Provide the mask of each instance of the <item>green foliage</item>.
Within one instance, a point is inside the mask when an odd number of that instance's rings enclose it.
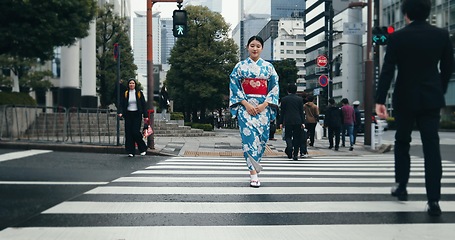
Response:
[[[188,12],[188,26],[189,30],[187,36],[178,39],[171,53],[169,60],[171,67],[167,75],[166,83],[170,97],[174,102],[174,110],[184,112],[186,116],[193,115],[193,121],[197,121],[196,117],[199,112],[203,122],[206,110],[210,110],[222,108],[227,106],[227,100],[229,93],[229,75],[237,61],[237,56],[238,48],[232,39],[228,37],[229,27],[220,14],[215,12],[210,11],[207,7],[197,6],[188,6],[184,9]]]
[[[296,81],[298,77],[298,69],[296,65],[296,63],[294,59],[286,59],[284,60],[274,61],[273,64],[277,73],[279,77],[279,81],[280,93],[279,95],[280,99],[288,94],[286,90],[289,83],[296,83]]]
[[[134,62],[130,40],[128,34],[128,25],[126,19],[121,17],[113,12],[113,5],[109,4],[106,4],[99,10],[97,20],[97,37],[96,41],[97,53],[97,85],[100,98],[101,107],[105,107],[117,101],[117,97],[115,89],[117,82],[117,60],[114,59],[114,44],[117,43],[120,45],[120,78],[126,81],[127,80],[135,77],[135,71],[137,68]]]
[[[5,69],[11,70],[14,74],[18,76],[19,80],[19,85],[21,89],[44,89],[46,90],[53,86],[51,82],[49,81],[49,77],[52,77],[52,72],[47,70],[45,71],[38,71],[42,68],[42,63],[38,59],[26,58],[22,58],[15,56],[10,56],[5,54],[0,56],[0,68]],[[0,82],[0,86],[5,87],[9,87],[12,85],[12,81],[11,77],[7,76],[8,77],[3,76]]]
[[[25,93],[19,93],[13,92],[15,93],[4,92],[0,92],[0,105],[19,105],[32,106],[36,106],[37,104],[35,100],[29,95]]]
[[[31,58],[50,59],[53,55],[54,47],[59,46],[72,45],[78,38],[82,38],[88,35],[89,24],[94,18],[96,10],[97,1],[91,0],[48,0],[44,1],[32,0],[23,1],[11,0],[2,0],[0,3],[0,40],[0,54],[7,54],[20,57]]]
[[[189,122],[185,122],[185,126],[190,126],[192,128],[205,130],[203,131],[213,131],[213,126],[210,124],[194,123]]]
[[[183,113],[179,112],[171,112],[170,115],[170,119],[173,120],[183,120],[184,118],[184,117]]]
[[[441,121],[440,126],[441,129],[455,129],[455,122],[453,121]]]

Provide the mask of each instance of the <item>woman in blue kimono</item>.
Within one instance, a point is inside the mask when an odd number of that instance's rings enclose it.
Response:
[[[260,187],[260,182],[257,175],[262,169],[260,162],[269,138],[270,121],[276,118],[279,93],[278,76],[272,64],[263,60],[260,56],[263,49],[263,41],[261,37],[257,36],[253,36],[248,41],[247,47],[250,57],[237,63],[230,76],[230,109],[233,117],[237,117],[242,141],[242,148],[250,174],[250,187]]]

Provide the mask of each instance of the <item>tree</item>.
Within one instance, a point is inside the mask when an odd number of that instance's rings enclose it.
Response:
[[[220,13],[210,11],[207,7],[197,6],[187,6],[185,9],[188,15],[188,33],[186,37],[179,38],[171,52],[169,62],[171,66],[166,78],[166,82],[170,98],[174,100],[174,109],[185,113],[185,120],[189,122],[192,115],[193,122],[204,122],[206,110],[212,110],[227,107],[227,100],[229,93],[229,76],[237,60],[237,56],[238,48],[232,39],[228,37],[229,26],[224,20]]]
[[[43,71],[38,70],[42,64],[38,59],[30,59],[26,58],[14,57],[6,55],[0,55],[0,68],[11,70],[18,79],[19,86],[21,92],[28,92],[31,88],[34,90],[38,89],[43,90],[47,90],[54,85],[47,79],[52,76],[52,72],[47,70]],[[4,87],[9,87],[12,82],[11,76],[2,77],[2,83],[6,84],[0,86]]]
[[[96,41],[97,51],[97,85],[100,98],[101,107],[105,107],[117,101],[116,94],[114,94],[114,90],[117,83],[117,62],[114,58],[114,44],[117,43],[120,45],[120,78],[126,80],[135,77],[135,71],[137,68],[134,62],[126,21],[126,19],[121,17],[113,11],[113,5],[109,4],[105,4],[98,12],[97,21],[97,37]]]
[[[286,60],[282,60],[274,61],[273,64],[277,73],[279,77],[279,81],[280,93],[279,95],[280,99],[288,94],[286,90],[289,83],[296,83],[296,81],[298,77],[298,69],[296,66],[296,61],[293,59],[284,59]]]
[[[6,54],[26,58],[39,58],[42,60],[50,59],[53,55],[54,47],[61,46],[67,46],[73,44],[77,38],[82,38],[88,35],[89,22],[94,20],[97,3],[93,0],[48,0],[44,1],[38,0],[19,1],[15,0],[2,0],[0,3],[0,25],[0,54]]]

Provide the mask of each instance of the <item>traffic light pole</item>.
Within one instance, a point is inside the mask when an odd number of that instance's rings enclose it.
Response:
[[[372,48],[372,0],[368,0],[367,11],[368,11],[367,18],[367,40],[368,38],[366,49],[367,54],[365,64],[365,83],[364,88],[365,86],[364,102],[365,120],[365,124],[364,145],[371,145],[371,140],[372,134],[371,127],[372,119],[373,97],[373,82],[374,78],[373,71]]]
[[[177,2],[181,7],[182,0],[147,0],[147,107],[149,115],[149,121],[153,129],[154,126],[154,108],[153,104],[154,96],[154,88],[153,67],[153,22],[152,9],[154,4],[160,2]],[[147,142],[147,146],[151,149],[155,149],[154,138],[153,134],[148,137]]]

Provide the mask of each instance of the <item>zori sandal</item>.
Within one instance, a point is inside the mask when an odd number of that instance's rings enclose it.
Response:
[[[257,178],[256,180],[250,180],[250,186],[255,188],[259,188],[260,186],[260,182]]]

